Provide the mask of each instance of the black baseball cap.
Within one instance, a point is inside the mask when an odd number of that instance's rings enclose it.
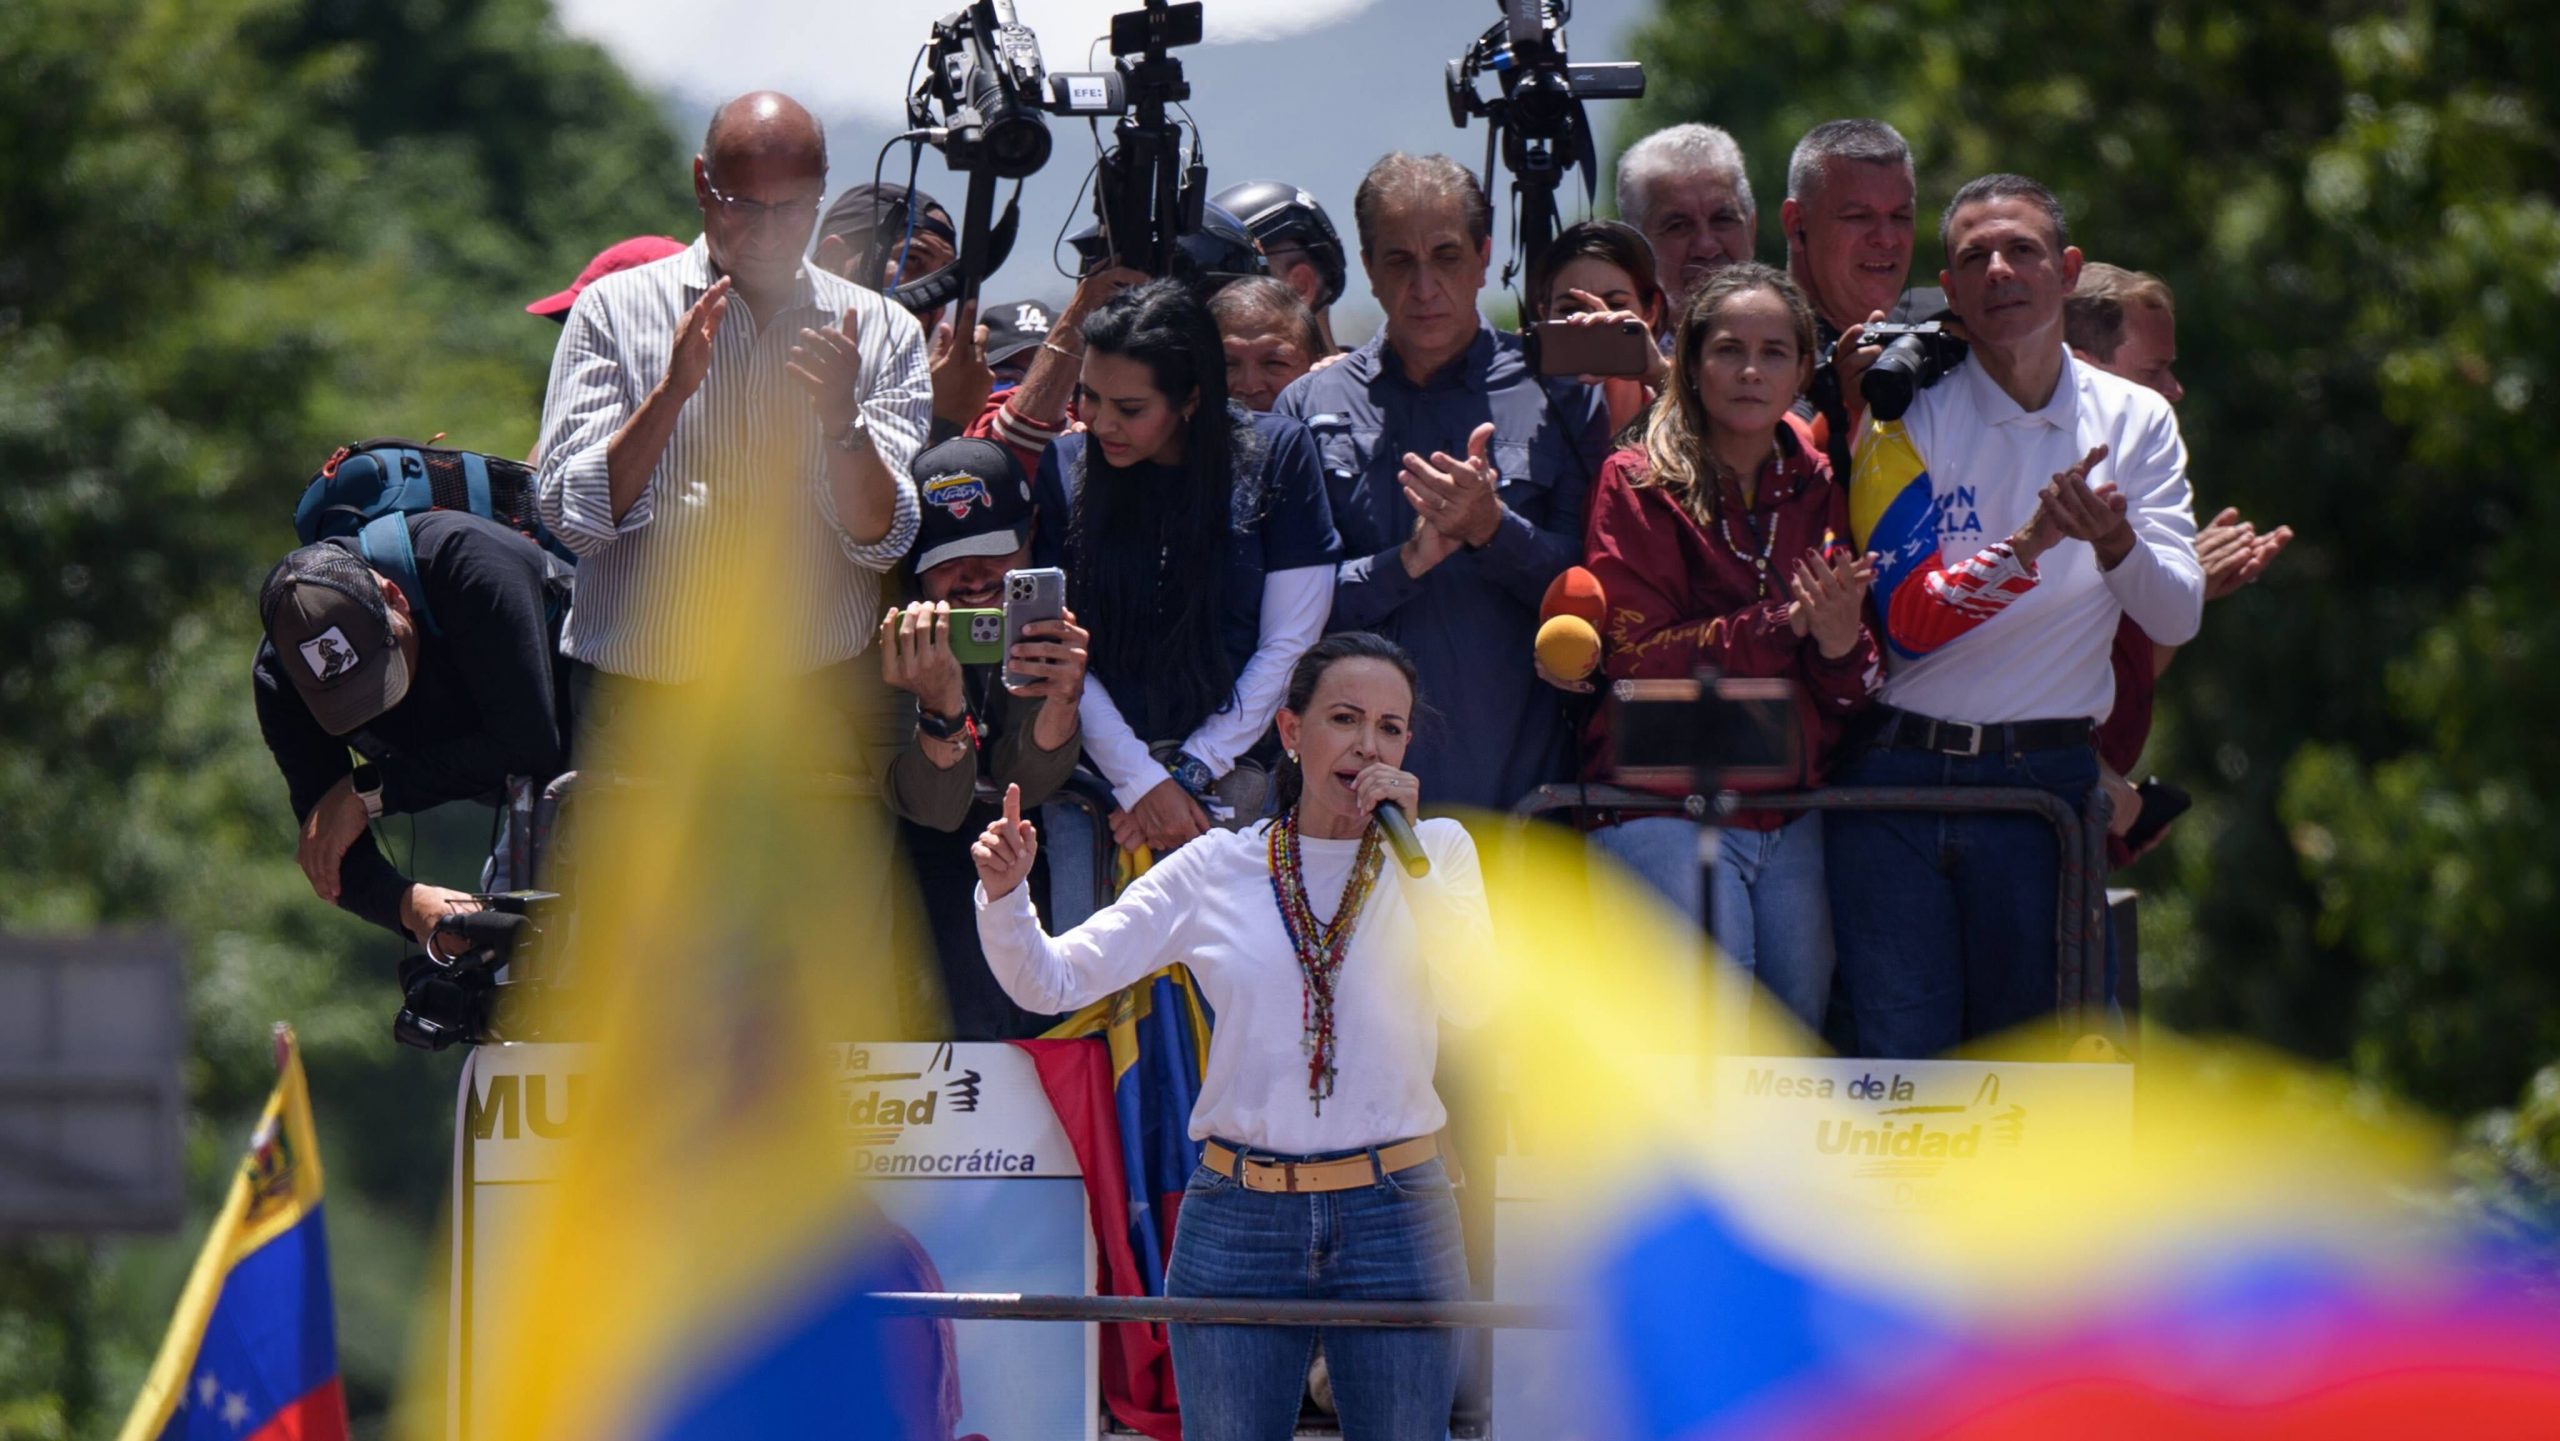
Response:
[[[279,664],[322,727],[333,735],[346,735],[375,720],[404,699],[411,680],[410,669],[393,633],[388,609],[371,569],[341,545],[323,542],[292,551],[268,576],[260,594],[260,617]]]
[[[911,213],[914,230],[936,235],[955,248],[959,240],[948,210],[932,196],[897,183],[860,183],[839,194],[822,216],[817,234],[841,236],[858,250],[872,243],[876,232],[895,231],[887,239],[892,246],[907,229]]]
[[[990,366],[1002,364],[1024,351],[1036,347],[1045,341],[1056,320],[1055,311],[1041,302],[1032,300],[981,305],[977,317],[988,333],[983,356]]]
[[[1030,484],[1015,456],[1003,446],[982,438],[958,437],[928,448],[911,466],[921,504],[921,517],[913,561],[916,573],[962,558],[1011,555],[1029,541],[1033,514]]]

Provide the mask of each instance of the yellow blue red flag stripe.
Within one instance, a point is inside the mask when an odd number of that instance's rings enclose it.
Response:
[[[120,1435],[120,1441],[342,1441],[347,1429],[336,1348],[322,1205],[322,1171],[299,1052],[285,1034],[281,1077],[252,1138],[249,1153],[199,1254],[158,1357]]]

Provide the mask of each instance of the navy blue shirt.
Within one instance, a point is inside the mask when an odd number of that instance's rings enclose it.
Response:
[[[1424,708],[1405,766],[1419,778],[1425,806],[1458,805],[1506,809],[1539,784],[1570,777],[1574,751],[1562,693],[1538,680],[1532,667],[1538,608],[1548,583],[1582,557],[1586,497],[1609,449],[1605,403],[1593,386],[1542,380],[1527,361],[1520,337],[1482,325],[1466,353],[1421,385],[1409,380],[1380,335],[1339,363],[1300,378],[1280,395],[1274,411],[1305,420],[1321,452],[1325,484],[1343,544],[1330,629],[1380,631],[1410,651],[1421,674]],[[1464,455],[1473,429],[1488,420],[1496,427],[1491,452],[1506,513],[1492,541],[1449,557],[1419,579],[1407,575],[1398,553],[1416,523],[1399,481],[1404,453]]]
[[[1270,573],[1338,563],[1344,552],[1328,503],[1315,445],[1305,425],[1275,414],[1250,414],[1250,440],[1239,446],[1233,517],[1223,569],[1221,637],[1232,675],[1240,675],[1258,647],[1265,576]],[[1145,741],[1184,740],[1204,717],[1178,716],[1143,676],[1114,676],[1095,673],[1136,735]],[[1035,487],[1035,503],[1046,515],[1067,513],[1074,503],[1087,436],[1079,433],[1063,436],[1044,453]],[[1148,487],[1188,483],[1180,467],[1143,462],[1119,470],[1116,481]],[[1063,564],[1066,526],[1052,527],[1044,517],[1040,532],[1056,541],[1036,548],[1041,564]],[[1096,618],[1079,617],[1090,628]]]

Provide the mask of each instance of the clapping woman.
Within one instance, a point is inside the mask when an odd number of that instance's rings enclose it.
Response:
[[[1456,1206],[1435,1139],[1447,1116],[1432,1083],[1439,1022],[1474,1020],[1482,992],[1465,978],[1491,941],[1475,847],[1456,820],[1426,819],[1415,827],[1433,864],[1425,880],[1386,864],[1376,807],[1390,800],[1415,813],[1416,779],[1400,768],[1418,707],[1413,663],[1392,641],[1355,631],[1321,640],[1294,665],[1276,722],[1285,751],[1277,817],[1240,831],[1209,831],[1137,878],[1114,903],[1062,936],[1046,935],[1022,888],[1038,844],[1014,797],[976,844],[981,937],[992,971],[1018,1004],[1037,1011],[1071,1011],[1175,961],[1187,962],[1219,1020],[1189,1132],[1205,1149],[1182,1202],[1166,1289],[1182,1296],[1391,1300],[1460,1300],[1467,1284]],[[1454,1397],[1460,1333],[1444,1329],[1174,1325],[1171,1343],[1187,1441],[1283,1441],[1292,1434],[1313,1345],[1321,1336],[1346,1437],[1440,1438]]]

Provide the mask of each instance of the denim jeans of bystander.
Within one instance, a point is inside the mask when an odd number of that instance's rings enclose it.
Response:
[[[2059,842],[2047,820],[2026,815],[1863,811],[1831,814],[1826,849],[1844,999],[1850,1004],[1855,1053],[1884,1058],[1925,1058],[2049,1015],[2056,1007]],[[1917,749],[1872,748],[1851,761],[1834,779],[1841,786],[1957,787],[2035,787],[2082,807],[2098,776],[2095,752],[2084,745],[1958,757]]]
[[[1823,814],[1807,813],[1774,830],[1721,829],[1714,872],[1714,916],[1717,945],[1737,968],[1749,974],[1805,1027],[1819,1034],[1830,995],[1835,961],[1832,917],[1826,883]],[[1594,845],[1622,862],[1694,923],[1701,918],[1697,828],[1684,817],[1659,816],[1634,818],[1591,833]]]

